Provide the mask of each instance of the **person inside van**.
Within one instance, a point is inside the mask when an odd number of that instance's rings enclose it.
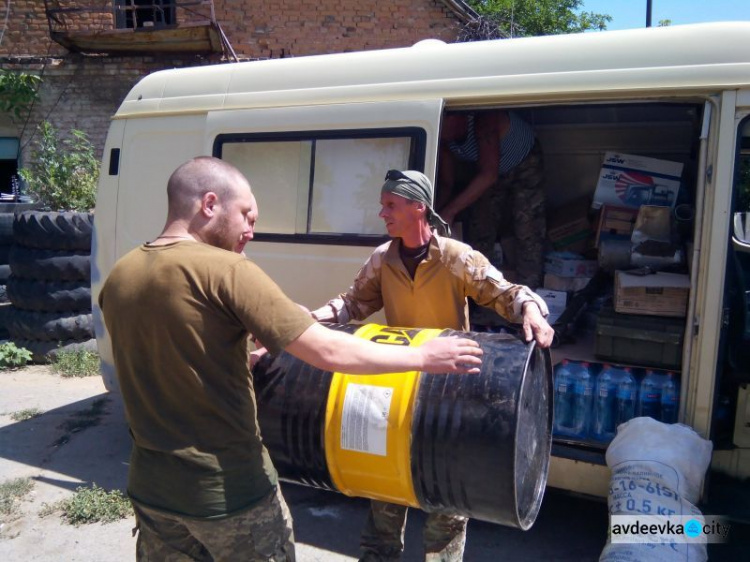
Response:
[[[492,110],[486,111],[445,113],[440,134],[440,147],[437,208],[445,220],[451,225],[461,212],[468,209],[468,223],[464,232],[466,242],[485,256],[492,256],[501,226],[511,221],[516,244],[515,251],[516,260],[514,281],[534,289],[542,286],[544,241],[546,236],[546,223],[542,151],[531,126],[514,111]],[[458,169],[463,163],[468,164],[471,171],[468,178],[457,184]]]
[[[544,301],[527,287],[509,283],[485,256],[463,243],[449,238],[450,228],[433,209],[433,185],[425,175],[417,171],[390,170],[381,189],[381,217],[392,240],[378,247],[361,268],[349,290],[311,313],[320,322],[346,323],[352,320],[363,320],[384,307],[387,322],[390,326],[469,330],[467,296],[480,305],[491,308],[508,320],[521,323],[525,341],[535,340],[542,348],[550,347],[554,332],[545,319],[549,311]],[[407,507],[373,500],[361,539],[362,561],[399,560],[403,551]],[[452,562],[462,560],[466,535],[467,518],[430,512],[422,535],[425,552],[429,558]]]
[[[276,472],[260,437],[248,353],[248,335],[260,338],[273,354],[283,349],[322,370],[362,373],[425,370],[437,373],[478,373],[482,353],[477,343],[465,338],[437,338],[419,347],[383,346],[323,327],[287,297],[261,269],[241,253],[252,238],[259,210],[247,179],[234,167],[218,158],[197,157],[176,168],[167,184],[168,214],[165,227],[156,239],[133,250],[116,262],[100,293],[99,302],[113,346],[114,361],[133,443],[127,487],[140,531],[136,547],[138,560],[295,560],[292,520],[278,485]]]

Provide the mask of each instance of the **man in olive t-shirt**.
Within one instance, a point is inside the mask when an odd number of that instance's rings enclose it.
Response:
[[[114,360],[133,441],[128,487],[140,531],[136,550],[138,560],[190,559],[199,560],[295,560],[290,514],[277,485],[277,476],[260,436],[247,347],[248,334],[253,334],[273,353],[283,349],[319,368],[353,373],[418,371],[478,373],[481,351],[475,341],[456,338],[438,338],[418,348],[383,346],[324,328],[284,295],[277,285],[241,253],[252,238],[258,210],[248,182],[236,168],[216,158],[198,157],[180,166],[171,176],[167,185],[168,217],[160,237],[133,250],[117,262],[99,294],[99,301],[113,345]]]

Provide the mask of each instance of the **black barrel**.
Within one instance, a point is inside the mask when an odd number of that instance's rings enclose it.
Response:
[[[475,340],[484,351],[481,373],[474,375],[420,375],[414,394],[410,452],[411,477],[419,507],[428,512],[448,513],[524,529],[529,529],[537,517],[546,484],[551,446],[552,412],[552,369],[548,352],[508,334],[442,331],[440,337],[456,335]],[[265,355],[253,371],[260,427],[264,442],[281,477],[286,480],[329,490],[337,490],[328,470],[324,439],[326,407],[333,374],[310,366],[282,351],[278,356]],[[360,327],[351,325],[331,325],[333,329],[352,333]],[[366,490],[357,495],[369,497]]]

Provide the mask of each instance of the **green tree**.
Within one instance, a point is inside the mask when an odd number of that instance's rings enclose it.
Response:
[[[578,11],[584,4],[584,0],[467,0],[468,4],[481,16],[479,22],[470,23],[461,35],[460,40],[490,39],[499,37],[530,36],[562,34],[581,32],[589,30],[605,30],[612,17],[606,14],[600,14],[592,12]],[[477,30],[475,34],[471,33],[472,28]]]
[[[39,76],[34,75],[21,72],[16,72],[0,69],[0,111],[11,113],[16,118],[21,118],[28,112],[31,106],[38,97],[38,88],[41,80]]]

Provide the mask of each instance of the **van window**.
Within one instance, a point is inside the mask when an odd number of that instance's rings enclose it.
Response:
[[[382,220],[378,217],[380,189],[387,169],[423,169],[425,132],[420,129],[401,129],[362,133],[349,131],[333,132],[327,131],[316,134],[304,133],[272,137],[265,134],[239,135],[223,135],[215,142],[215,155],[237,166],[249,179],[259,206],[260,214],[256,232],[262,234],[308,236],[319,239],[331,236],[382,237],[386,235]]]

